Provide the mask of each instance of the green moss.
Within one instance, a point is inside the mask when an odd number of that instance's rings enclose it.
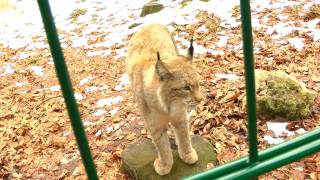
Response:
[[[196,164],[190,165],[183,162],[179,157],[177,147],[174,142],[175,141],[170,141],[174,160],[174,163],[170,174],[164,176],[160,176],[154,171],[153,163],[157,155],[156,150],[150,139],[143,138],[134,143],[129,145],[122,153],[121,156],[123,164],[122,165],[122,171],[124,171],[134,179],[139,180],[176,180],[198,173],[205,171],[208,163],[212,163],[214,166],[218,163],[214,149],[213,145],[204,138],[195,134],[191,138],[194,149],[196,150],[198,155],[198,160]]]
[[[143,8],[141,12],[140,17],[143,17],[149,14],[155,13],[160,11],[165,7],[161,4],[155,3],[150,3],[146,4]]]
[[[188,5],[192,0],[183,0],[181,3],[182,8]]]
[[[203,2],[208,2],[210,0],[199,0]]]
[[[281,117],[289,120],[292,119],[304,118],[310,115],[311,113],[310,109],[315,99],[315,93],[308,90],[300,83],[297,80],[283,72],[277,71],[275,72],[259,72],[257,76],[257,85],[256,83],[257,91],[257,115],[265,117]]]
[[[70,15],[71,22],[73,23],[77,21],[79,17],[79,16],[84,15],[88,12],[87,11],[86,9],[75,9]]]

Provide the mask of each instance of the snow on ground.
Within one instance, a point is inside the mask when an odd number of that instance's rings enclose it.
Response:
[[[28,82],[16,82],[15,85],[15,87],[21,87],[28,84]]]
[[[273,132],[274,136],[266,135],[264,136],[264,140],[268,142],[270,144],[278,144],[284,142],[284,140],[287,136],[288,137],[296,135],[305,133],[306,131],[305,129],[299,128],[298,130],[294,131],[290,131],[286,129],[286,128],[288,124],[287,122],[267,122],[267,126],[268,130]]]
[[[160,23],[169,26],[173,24],[187,24],[199,22],[195,17],[199,10],[208,11],[221,19],[221,26],[225,28],[239,27],[240,21],[233,17],[231,11],[233,8],[239,5],[239,1],[227,0],[219,0],[204,2],[198,0],[194,0],[182,8],[181,1],[159,0],[158,2],[166,7],[158,13],[148,15],[143,18],[139,17],[142,7],[150,0],[136,0],[128,1],[108,0],[107,3],[101,0],[81,1],[72,1],[50,0],[51,9],[55,19],[56,25],[58,30],[67,32],[68,34],[59,34],[63,47],[68,47],[67,40],[71,41],[74,48],[83,47],[88,50],[87,57],[100,56],[113,56],[112,51],[117,52],[115,58],[125,57],[126,53],[126,48],[121,48],[117,50],[111,50],[111,46],[124,43],[127,36],[137,31],[142,27],[152,23]],[[0,25],[0,44],[13,49],[23,48],[24,47],[29,50],[48,48],[46,41],[42,22],[36,1],[29,1],[10,0],[11,4],[16,7],[7,11],[1,12]],[[291,0],[282,2],[251,0],[252,16],[252,24],[253,28],[265,28],[267,33],[271,35],[272,40],[285,44],[284,37],[296,30],[307,33],[312,36],[314,41],[320,41],[320,30],[316,27],[319,20],[317,19],[306,22],[300,21],[301,27],[295,26],[292,22],[287,20],[288,16],[280,16],[281,12],[284,7],[298,5],[302,2]],[[241,49],[241,45],[230,47],[227,43],[230,38],[224,31],[219,32],[218,40],[214,45],[206,48],[201,45],[194,43],[196,55],[208,52],[214,55],[223,54],[223,51],[216,50],[216,48],[223,47],[235,49]],[[301,130],[294,132],[286,130],[287,123],[268,123],[268,129],[274,132],[275,137],[265,136],[265,139],[272,144],[282,142],[280,135],[286,134],[289,136],[305,131]],[[261,18],[258,13],[267,8],[275,10],[279,15],[280,22],[272,26],[268,25],[268,20],[271,13],[267,14]],[[122,100],[121,96],[97,100],[98,107],[102,107],[106,105],[110,106],[118,103]],[[298,50],[303,50],[305,43],[304,39],[299,37],[287,38],[288,43]],[[0,68],[0,77],[12,74],[15,72],[12,64],[7,63]],[[128,76],[124,73],[118,81],[120,83],[113,88],[120,92],[128,83]],[[222,79],[234,80],[239,77],[234,74],[214,74],[217,78]],[[87,43],[90,39],[100,37],[93,32],[104,33],[103,41],[91,44]],[[42,67],[36,66],[30,66],[31,70],[38,76],[45,76]],[[71,14],[78,10],[85,10],[84,14],[79,16],[75,22],[72,22]],[[182,45],[189,46],[189,41],[183,38],[183,34],[179,34],[175,37]],[[28,54],[17,54],[17,60],[25,59],[33,55],[32,52]],[[88,76],[80,81],[80,86],[88,83],[94,77]],[[95,86],[91,86],[85,90],[85,94],[102,88]],[[304,11],[306,11],[315,2],[308,2],[304,4]],[[206,26],[200,26],[195,32],[207,32]],[[82,94],[76,93],[75,96],[78,101],[84,98]],[[53,86],[49,88],[52,91],[58,91],[61,86]],[[93,115],[101,115],[105,113],[103,110],[99,110]],[[75,33],[75,30],[81,26],[82,34]],[[109,112],[113,115],[119,110],[116,108]],[[139,25],[131,29],[128,27],[135,23]],[[182,53],[186,50],[179,48]],[[91,50],[96,48],[102,48],[104,49]],[[39,36],[34,40],[35,35]],[[24,84],[17,84],[18,87]],[[259,51],[259,47],[254,50]]]
[[[61,89],[60,85],[55,85],[57,86],[53,86],[49,87],[49,90],[53,92],[58,91],[62,90]]]
[[[79,93],[75,93],[74,95],[76,100],[79,101],[84,99],[84,96],[83,95]]]
[[[72,1],[50,0],[51,9],[54,16],[57,28],[64,31],[70,32],[71,47],[84,47],[90,49],[96,47],[109,47],[115,44],[122,44],[127,35],[134,33],[143,26],[153,23],[161,23],[165,25],[174,24],[190,24],[198,21],[194,16],[201,10],[213,13],[221,19],[221,26],[227,28],[240,26],[240,22],[231,16],[231,10],[235,7],[239,5],[239,1],[227,0],[219,0],[204,2],[198,0],[194,0],[182,8],[180,1],[161,0],[157,2],[164,4],[165,8],[158,13],[148,15],[142,18],[139,17],[143,5],[150,0],[137,0],[127,1],[109,0],[107,4],[100,0],[82,1]],[[36,1],[31,2],[14,0],[9,1],[17,7],[10,10],[11,11],[0,12],[1,17],[0,24],[3,28],[0,29],[0,35],[5,33],[5,36],[0,36],[0,40],[4,45],[14,49],[24,47],[29,49],[40,48],[48,48],[44,40],[39,42],[33,42],[32,37],[37,34],[44,38],[44,31],[40,15]],[[257,28],[261,27],[268,28],[267,32],[271,34],[276,31],[278,36],[275,40],[279,39],[295,30],[299,30],[310,33],[314,38],[315,42],[320,40],[320,32],[315,27],[318,21],[301,22],[302,27],[296,27],[288,22],[286,17],[282,17],[283,21],[273,26],[266,26],[269,14],[258,20],[257,10],[262,10],[266,8],[274,9],[280,12],[283,7],[297,5],[302,2],[291,1],[283,2],[276,2],[255,0],[251,2],[251,7],[255,10],[252,14],[252,25]],[[93,32],[107,32],[103,42],[89,45],[88,40],[94,37]],[[88,52],[87,56],[110,56],[110,50],[103,52],[99,51],[95,52]],[[75,22],[72,22],[71,14],[75,11],[80,9],[85,10],[84,14],[79,16]],[[225,45],[229,37],[222,35],[216,45],[220,47]],[[81,27],[83,32],[81,36],[71,32],[80,27]],[[309,2],[304,5],[306,12],[313,2]],[[134,23],[142,24],[131,29],[127,28]],[[303,48],[302,42],[298,42],[297,49]],[[196,31],[206,31],[205,27],[201,27]],[[208,51],[214,47],[207,47]],[[68,47],[64,43],[62,47]]]
[[[111,116],[113,116],[118,112],[119,108],[120,107],[116,107],[110,111]]]
[[[15,72],[13,68],[13,65],[9,63],[6,63],[4,66],[0,67],[0,77],[3,76],[13,74]]]
[[[220,73],[222,74],[215,74],[216,77],[220,79],[228,80],[232,80],[233,81],[238,79],[239,77],[235,74],[224,74]]]
[[[95,116],[101,116],[105,114],[106,112],[106,111],[102,109],[98,109],[97,111],[92,114]]]
[[[44,76],[43,68],[38,66],[32,66],[30,67],[33,72],[37,75],[40,76]]]
[[[121,100],[122,102],[123,97],[121,96],[115,96],[117,97],[107,98],[101,99],[97,101],[97,105],[98,107],[102,107],[106,105],[109,106],[113,105],[114,104],[118,104]]]
[[[120,80],[120,83],[114,88],[116,91],[120,91],[124,89],[123,88],[129,84],[128,74],[127,76],[127,74],[123,74],[120,78],[119,82]]]
[[[81,86],[87,83],[93,79],[95,79],[91,76],[89,76],[85,78],[80,80],[79,86],[80,85]]]
[[[304,39],[302,38],[289,38],[288,40],[290,44],[298,50],[303,50],[304,44]]]

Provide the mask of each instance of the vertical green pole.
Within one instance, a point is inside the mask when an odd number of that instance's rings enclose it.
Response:
[[[250,0],[240,0],[241,16],[242,26],[243,48],[245,63],[246,90],[247,96],[247,110],[248,114],[247,119],[248,119],[249,145],[249,162],[250,164],[254,163],[258,161],[257,138],[257,131],[256,108],[256,99],[254,75],[254,61],[253,57],[252,36],[251,20],[250,7]]]
[[[245,64],[245,76],[246,86],[247,108],[248,131],[249,145],[249,163],[252,164],[258,161],[257,140],[256,114],[256,97],[255,88],[254,67],[253,46],[252,35],[250,7],[250,0],[240,0],[241,16],[242,25],[243,43],[244,54]]]
[[[59,41],[56,29],[48,0],[37,0],[46,33],[50,48],[51,52],[54,62],[56,71],[62,90],[68,112],[69,116],[71,120],[71,123],[81,155],[83,163],[85,167],[87,175],[90,180],[97,180],[98,178],[94,163],[92,157],[86,136],[84,130],[80,115],[75,99],[70,79],[67,68]]]

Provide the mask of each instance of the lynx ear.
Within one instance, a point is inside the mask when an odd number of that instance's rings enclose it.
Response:
[[[160,55],[158,51],[157,54],[157,61],[155,67],[156,72],[160,77],[161,80],[168,79],[169,79],[173,76],[172,75],[165,66],[163,62],[160,59]]]
[[[194,51],[193,43],[193,39],[191,39],[190,42],[190,47],[188,49],[188,56],[192,61],[193,57]]]

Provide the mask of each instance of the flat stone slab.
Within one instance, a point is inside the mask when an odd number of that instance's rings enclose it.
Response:
[[[157,155],[156,150],[151,140],[146,138],[141,138],[136,142],[128,146],[123,152],[121,156],[123,163],[123,170],[130,176],[134,179],[139,180],[177,180],[183,177],[187,177],[206,170],[208,163],[217,164],[216,154],[215,154],[213,145],[207,140],[199,135],[196,135],[191,138],[194,149],[197,151],[199,160],[198,162],[192,165],[189,165],[185,163],[180,159],[178,154],[177,147],[174,142],[174,140],[171,140],[171,146],[174,160],[174,164],[170,173],[170,174],[164,176],[160,176],[154,171],[153,163]]]

